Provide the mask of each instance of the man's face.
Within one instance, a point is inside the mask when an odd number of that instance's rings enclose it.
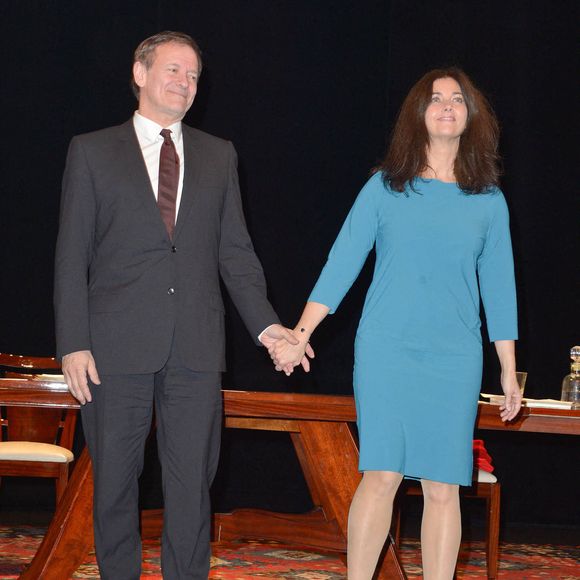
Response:
[[[133,70],[135,82],[140,88],[139,101],[139,113],[164,127],[168,126],[182,119],[192,104],[196,94],[199,74],[199,65],[197,55],[191,47],[173,42],[159,45],[155,50],[151,67],[147,69],[143,63],[138,62],[134,63]]]

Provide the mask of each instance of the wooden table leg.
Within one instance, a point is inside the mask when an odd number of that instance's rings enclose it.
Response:
[[[285,431],[290,433],[316,509],[304,514],[285,514],[256,509],[239,509],[227,514],[214,514],[214,540],[257,539],[269,539],[322,549],[341,551],[346,551],[346,532],[338,523],[335,513],[328,501],[322,503],[321,498],[326,486],[325,477],[331,477],[327,469],[316,473],[310,455],[317,452],[307,448],[303,443],[305,435],[311,442],[324,441],[326,446],[334,446],[335,450],[341,448],[347,449],[351,460],[349,464],[354,470],[341,467],[334,458],[337,454],[331,452],[328,465],[336,464],[331,476],[338,479],[345,477],[355,489],[359,478],[356,468],[357,451],[347,423],[319,422],[290,420],[282,422],[264,419],[248,421],[237,419],[226,423],[227,427],[275,430]],[[346,522],[350,500],[343,484],[339,486],[345,496],[346,508],[343,518]]]
[[[318,500],[328,519],[335,520],[345,540],[347,536],[349,506],[362,477],[358,471],[358,450],[348,423],[299,421],[300,432],[293,435],[293,440],[304,475],[314,499]]]
[[[395,546],[394,541],[391,535],[389,535],[386,548],[381,557],[377,571],[377,580],[391,580],[395,579],[406,580],[407,577],[402,566],[398,552]]]
[[[62,580],[70,577],[83,561],[94,543],[93,530],[93,487],[92,464],[86,447],[78,460],[69,483],[59,504],[45,536],[34,558],[28,568],[21,574],[20,578],[26,580]]]

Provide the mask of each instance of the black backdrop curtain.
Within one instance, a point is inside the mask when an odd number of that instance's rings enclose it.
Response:
[[[572,38],[579,5],[573,0],[550,0],[476,3],[448,0],[430,3],[417,0],[286,1],[86,0],[4,0],[0,5],[0,43],[4,63],[0,99],[3,121],[3,144],[0,211],[0,351],[44,355],[54,353],[52,305],[52,263],[57,224],[60,183],[68,141],[76,134],[124,122],[136,107],[129,86],[132,51],[141,39],[163,29],[183,30],[196,38],[203,49],[205,66],[196,102],[185,121],[234,142],[239,153],[241,182],[249,227],[267,276],[271,300],[285,323],[293,325],[324,261],[331,244],[355,196],[383,152],[386,136],[407,90],[423,72],[436,66],[455,64],[464,68],[489,97],[502,123],[503,187],[510,205],[520,307],[519,368],[529,372],[527,395],[559,398],[561,379],[567,372],[567,350],[580,340],[577,331],[578,197],[573,153],[577,91],[572,79],[579,68]],[[578,504],[578,473],[570,471],[579,445],[569,437],[483,432],[504,487],[504,521],[576,523],[570,506]],[[245,389],[351,394],[352,344],[371,270],[370,262],[336,314],[327,320],[312,340],[318,354],[310,376],[297,372],[290,378],[274,373],[264,352],[253,345],[234,309],[228,305],[228,371],[223,386]],[[219,508],[248,505],[291,510],[307,507],[308,497],[287,439],[239,432],[227,435],[214,499]],[[485,345],[485,390],[498,391],[499,379],[492,347]],[[146,489],[156,502],[157,480],[154,474]]]

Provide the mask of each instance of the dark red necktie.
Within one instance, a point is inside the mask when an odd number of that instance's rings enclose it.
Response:
[[[179,179],[179,158],[174,144],[171,138],[171,130],[167,129],[162,129],[160,133],[163,137],[164,141],[161,147],[159,171],[158,192],[158,205],[162,219],[165,225],[170,238],[173,238],[176,216],[176,204]]]

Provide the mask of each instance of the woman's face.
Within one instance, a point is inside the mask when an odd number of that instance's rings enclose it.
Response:
[[[446,77],[434,80],[432,97],[425,114],[425,123],[428,134],[431,140],[448,140],[459,139],[466,127],[468,113],[463,94],[459,85],[453,78]]]

